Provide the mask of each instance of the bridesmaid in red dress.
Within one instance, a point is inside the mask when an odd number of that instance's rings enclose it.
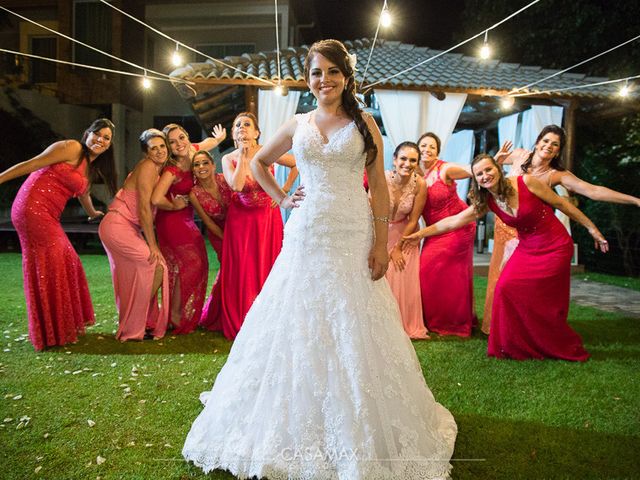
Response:
[[[446,218],[406,238],[415,243],[421,238],[448,232],[470,223],[490,209],[508,225],[516,229],[520,242],[502,271],[496,287],[492,312],[492,324],[488,345],[488,355],[500,358],[510,358],[519,360],[552,358],[574,361],[586,361],[589,356],[579,336],[567,323],[570,287],[570,262],[573,251],[573,243],[566,230],[554,214],[554,207],[584,226],[594,238],[596,247],[603,252],[609,251],[607,242],[592,222],[572,204],[552,191],[549,186],[529,174],[506,178],[493,158],[483,153],[472,161],[472,206],[454,216]]]
[[[238,148],[221,159],[225,179],[233,191],[224,233],[224,244],[222,260],[221,281],[223,286],[222,295],[222,313],[221,318],[223,334],[229,339],[234,339],[241,327],[245,316],[262,287],[281,249],[283,236],[283,224],[280,210],[270,197],[253,177],[249,168],[250,161],[261,147],[258,143],[260,132],[255,116],[247,111],[238,115],[233,123],[233,137]],[[295,167],[295,161],[292,155],[286,154],[279,158],[278,163],[288,167]]]
[[[116,177],[112,145],[114,126],[108,119],[97,119],[85,132],[80,142],[73,140],[64,140],[54,143],[34,158],[15,165],[0,174],[0,184],[21,176],[31,174],[22,185],[12,206],[11,219],[19,235],[22,251],[25,296],[29,323],[29,337],[36,350],[40,351],[47,347],[76,342],[79,334],[84,334],[85,326],[94,324],[94,313],[84,271],[79,258],[60,225],[60,217],[68,200],[72,197],[77,197],[91,219],[100,216],[102,212],[95,210],[89,192],[90,182],[100,178],[107,186],[111,194],[115,193]]]
[[[222,288],[220,271],[222,269],[223,235],[228,207],[231,199],[231,191],[222,174],[215,174],[215,164],[210,154],[205,151],[199,151],[193,156],[192,167],[196,181],[189,196],[190,201],[198,215],[202,220],[207,229],[207,235],[218,259],[220,269],[213,285],[211,293],[204,306],[199,325],[210,330],[222,330],[220,321],[221,293]]]
[[[199,144],[191,144],[187,132],[178,124],[169,124],[162,130],[167,138],[171,152],[169,163],[164,169],[152,195],[152,203],[159,208],[156,218],[156,228],[160,249],[167,263],[169,274],[171,313],[170,311],[170,323],[173,327],[173,334],[187,334],[195,329],[201,317],[207,286],[208,262],[204,240],[194,221],[194,211],[192,206],[188,204],[188,196],[194,184],[194,179],[191,167],[191,159],[196,150],[215,148],[227,135],[219,125],[214,130],[215,138],[208,138]],[[183,200],[182,204],[175,203],[179,198]]]
[[[420,282],[423,311],[426,325],[429,330],[444,335],[470,336],[472,327],[476,321],[473,299],[473,247],[475,235],[475,224],[470,224],[459,230],[425,240],[420,259]],[[442,219],[465,210],[468,206],[457,195],[455,179],[469,178],[469,172],[461,167],[438,159],[440,148],[440,139],[433,133],[429,132],[422,135],[418,141],[427,189],[427,199],[422,216],[428,226]]]

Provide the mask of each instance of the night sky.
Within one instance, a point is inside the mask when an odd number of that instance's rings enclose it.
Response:
[[[458,23],[465,0],[432,1],[428,0],[388,0],[389,9],[394,19],[394,23],[390,29],[380,29],[379,37],[438,49],[450,48],[454,43],[453,33],[460,30]],[[352,40],[366,37],[373,38],[383,1],[373,0],[318,0],[314,2],[322,38],[336,38],[342,40]]]

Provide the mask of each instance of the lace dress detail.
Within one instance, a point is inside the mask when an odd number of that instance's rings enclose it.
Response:
[[[448,475],[457,429],[453,416],[435,400],[426,384],[412,344],[402,329],[398,308],[386,281],[372,282],[366,260],[373,241],[371,213],[366,193],[362,188],[363,141],[353,122],[343,127],[325,143],[307,115],[297,116],[298,124],[293,140],[293,150],[307,194],[305,199],[286,224],[282,252],[248,314],[228,357],[211,390],[201,396],[206,406],[191,427],[182,454],[204,470],[227,469],[240,478],[299,479],[345,479],[354,480],[443,478]]]

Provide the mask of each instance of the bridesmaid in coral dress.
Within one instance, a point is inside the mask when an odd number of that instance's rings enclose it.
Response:
[[[417,144],[410,142],[403,142],[396,147],[393,157],[394,171],[385,173],[390,199],[389,231],[387,246],[392,266],[387,271],[385,276],[398,303],[405,332],[410,338],[419,339],[429,338],[424,324],[420,291],[420,253],[418,247],[402,252],[402,238],[415,232],[427,197],[427,189],[423,178],[417,175],[415,171],[419,161],[420,153]]]
[[[223,242],[224,228],[229,204],[231,199],[231,191],[222,174],[215,174],[215,164],[210,154],[205,151],[199,151],[193,156],[192,167],[196,182],[189,196],[190,201],[194,208],[206,227],[209,240],[217,256],[220,269],[213,285],[211,293],[205,304],[199,325],[210,330],[222,330],[220,318],[222,283],[220,282],[222,266]]]
[[[553,208],[557,208],[587,229],[594,239],[596,247],[603,252],[609,251],[607,242],[592,222],[579,210],[568,201],[554,193],[547,185],[530,175],[506,178],[493,158],[487,154],[477,155],[472,164],[472,206],[457,215],[446,218],[408,237],[414,243],[421,238],[448,232],[474,221],[490,209],[508,225],[516,229],[519,237],[519,245],[505,266],[496,285],[492,314],[492,325],[488,346],[488,356],[521,360],[551,358],[584,362],[589,356],[579,336],[567,323],[570,283],[570,261],[573,251],[573,243],[565,228],[554,215]]]
[[[155,212],[151,205],[151,195],[160,173],[168,157],[168,149],[165,136],[161,131],[154,129],[147,129],[140,135],[140,144],[145,156],[128,176],[123,186],[118,192],[99,228],[99,234],[108,256],[112,275],[116,302],[119,314],[119,326],[116,336],[119,341],[136,340],[143,340],[147,335],[156,339],[163,337],[167,328],[169,311],[169,284],[167,268],[157,243],[154,230],[153,219]],[[160,307],[158,303],[158,290],[162,288],[162,299]]]
[[[213,148],[227,136],[219,125],[214,130],[215,138],[209,138],[199,144],[192,144],[186,131],[178,124],[168,124],[163,130],[169,144],[171,155],[168,165],[164,167],[161,177],[152,194],[152,203],[160,208],[156,216],[156,227],[160,249],[167,263],[169,271],[171,311],[170,320],[174,334],[187,334],[195,329],[201,317],[207,286],[208,262],[204,240],[194,221],[194,211],[191,205],[177,209],[174,199],[182,197],[186,202],[195,180],[191,169],[191,159],[196,150]]]
[[[222,293],[222,313],[221,318],[223,334],[229,339],[234,339],[241,327],[245,316],[262,287],[281,249],[283,236],[283,224],[280,210],[250,173],[249,164],[254,155],[261,147],[258,143],[260,132],[255,116],[247,111],[238,115],[233,123],[233,137],[238,148],[222,158],[223,173],[227,182],[233,191],[224,233],[224,243],[222,263],[224,267],[221,271]],[[296,166],[292,155],[286,154],[279,158],[278,163],[290,167]]]
[[[0,184],[18,177],[30,174],[21,187],[12,207],[11,218],[19,236],[22,252],[25,296],[29,323],[29,337],[36,350],[42,350],[47,347],[76,342],[79,334],[84,334],[85,326],[94,324],[94,313],[84,271],[79,258],[60,225],[60,218],[68,199],[76,196],[91,218],[97,217],[104,214],[94,209],[89,192],[90,181],[100,178],[114,194],[116,178],[112,145],[114,126],[108,119],[98,119],[85,131],[81,141],[65,140],[54,143],[34,158],[15,165],[0,174]]]
[[[537,178],[551,187],[561,186],[570,192],[579,194],[596,201],[624,204],[640,207],[640,198],[629,195],[601,186],[591,184],[577,177],[562,166],[562,155],[566,140],[566,134],[563,128],[556,125],[547,125],[542,129],[537,138],[532,152],[521,149],[511,152],[512,142],[506,142],[495,157],[498,162],[511,165],[510,175],[516,176],[527,173]],[[487,290],[482,328],[483,332],[488,334],[490,330],[493,293],[502,268],[506,263],[509,253],[513,251],[512,245],[517,244],[517,233],[515,229],[507,226],[497,216],[494,237],[494,249],[492,253],[487,284]]]
[[[473,247],[475,235],[475,224],[470,224],[457,231],[426,239],[423,245],[420,262],[420,281],[423,311],[426,325],[429,330],[445,335],[470,336],[473,325],[476,321],[473,296]],[[468,171],[456,165],[445,162],[437,158],[440,151],[440,139],[434,134],[429,132],[422,135],[418,141],[428,192],[428,199],[423,210],[423,217],[427,225],[435,223],[443,218],[456,214],[466,209],[467,205],[458,197],[455,180],[469,177]]]

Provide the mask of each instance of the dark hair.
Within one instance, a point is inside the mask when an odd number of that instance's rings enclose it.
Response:
[[[566,142],[566,134],[564,129],[556,125],[552,124],[544,127],[541,131],[536,139],[534,146],[534,150],[527,159],[521,166],[522,173],[529,173],[532,164],[532,160],[535,152],[535,146],[547,133],[552,133],[560,137],[560,148],[557,156],[556,156],[550,161],[549,166],[554,169],[560,171],[564,171],[565,169],[562,164],[562,158],[563,152]]]
[[[167,144],[167,139],[165,134],[159,130],[154,128],[150,128],[142,132],[139,138],[140,146],[143,152],[146,153],[148,152],[148,143],[151,139],[156,138],[160,138],[164,141],[169,151],[169,147]]]
[[[367,156],[366,166],[370,165],[374,160],[377,154],[377,148],[372,135],[363,117],[361,108],[355,94],[356,85],[355,84],[354,71],[349,61],[348,52],[343,43],[337,40],[329,39],[315,42],[309,49],[304,65],[304,75],[305,79],[309,84],[309,78],[310,68],[312,60],[316,54],[322,55],[337,66],[346,79],[345,89],[342,93],[342,107],[350,118],[351,117],[355,123],[364,140],[364,151]]]
[[[86,144],[86,141],[90,133],[98,133],[101,129],[106,128],[110,129],[112,134],[111,141],[107,150],[95,158],[92,162],[88,160],[88,176],[91,183],[95,183],[99,178],[104,183],[112,196],[116,194],[117,175],[113,151],[113,136],[115,133],[115,126],[108,118],[101,118],[94,121],[85,131],[80,141],[84,157],[89,160],[90,152]]]
[[[180,125],[175,123],[170,123],[163,128],[162,133],[165,135],[168,149],[168,163],[175,166],[177,163],[175,158],[172,152],[169,141],[169,134],[174,130],[178,129],[182,131],[186,136],[189,140],[189,135],[187,131]]]
[[[441,150],[441,141],[440,139],[435,133],[431,132],[427,132],[421,135],[416,143],[419,145],[423,138],[428,137],[432,138],[435,140],[437,147],[437,155],[439,155]]]
[[[252,120],[254,127],[258,132],[258,136],[256,139],[256,143],[259,140],[261,133],[256,116],[252,113],[247,111],[237,114],[233,121],[232,126],[232,132],[235,128],[235,124],[239,117],[246,117]]]
[[[485,153],[481,153],[476,156],[471,163],[472,174],[471,179],[471,186],[468,197],[477,214],[481,214],[487,211],[488,207],[488,200],[491,194],[488,190],[479,186],[475,175],[472,168],[481,161],[487,159],[496,167],[500,175],[497,192],[500,200],[505,202],[510,195],[515,193],[515,190],[508,179],[506,178],[502,169],[491,155]]]
[[[393,156],[394,160],[397,156],[401,149],[406,148],[410,148],[415,149],[418,154],[418,156],[420,156],[420,152],[419,148],[417,144],[411,141],[405,141],[399,144],[398,144],[394,151]]]

